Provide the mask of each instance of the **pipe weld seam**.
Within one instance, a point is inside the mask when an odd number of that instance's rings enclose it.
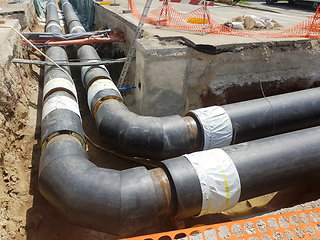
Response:
[[[56,6],[54,7],[57,8],[56,4],[52,2],[48,3],[47,4],[47,9],[49,6],[50,5]]]
[[[202,200],[202,209],[198,217],[204,215],[216,213],[223,211],[232,207],[238,203],[241,192],[241,185],[239,175],[234,163],[228,154],[223,150],[219,148],[185,155],[183,156],[188,159],[196,171],[200,182],[203,197]]]
[[[95,81],[94,81],[89,88],[87,93],[88,101],[88,105],[91,112],[92,110],[92,106],[91,108],[92,101],[94,97],[98,92],[102,90],[109,89],[117,91],[121,97],[121,93],[120,92],[114,83],[109,79],[100,79]]]
[[[189,115],[192,114],[197,118],[201,126],[203,131],[204,145],[203,150],[211,149],[213,148],[227,146],[231,144],[233,133],[232,123],[228,114],[222,107],[218,106],[213,106],[211,107],[203,108],[195,110],[189,112]]]
[[[100,106],[101,106],[105,103],[112,100],[120,102],[125,105],[126,104],[122,101],[124,100],[116,96],[107,96],[103,98],[98,101],[93,110],[93,116],[95,119],[98,110]]]
[[[55,21],[50,21],[46,26],[46,31],[47,31],[49,27],[54,26],[58,27],[61,31],[62,30],[62,26],[61,28],[60,23],[58,23]]]
[[[82,67],[81,72],[81,77],[83,85],[84,87],[85,85],[85,77],[89,70],[91,70],[93,68],[97,68],[97,67],[102,69],[104,70],[110,75],[108,70],[107,69],[104,65],[100,65],[96,66],[90,66]],[[88,62],[98,62],[101,60],[88,60]]]
[[[79,26],[77,25],[73,27],[70,29],[70,32],[71,34],[74,33],[75,30],[80,29],[84,31],[85,33],[85,30],[83,26]],[[73,22],[72,20],[69,24]]]
[[[42,116],[42,120],[51,112],[58,109],[64,109],[69,110],[77,114],[81,120],[81,117],[79,107],[77,101],[66,96],[55,96],[51,98],[46,100],[43,107]]]
[[[72,5],[67,1],[63,3],[61,7],[62,10],[64,6],[66,4],[69,4],[72,8]]]
[[[43,101],[45,101],[49,94],[50,94],[55,91],[63,89],[65,91],[69,93],[74,97],[76,101],[78,101],[76,89],[74,83],[64,78],[55,78],[53,79],[52,79],[48,82],[45,84],[43,92]]]

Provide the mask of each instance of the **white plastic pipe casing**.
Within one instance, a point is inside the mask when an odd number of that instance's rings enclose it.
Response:
[[[90,111],[92,111],[91,106],[92,101],[95,95],[100,91],[106,89],[112,89],[116,91],[121,95],[121,94],[116,86],[113,82],[112,80],[108,79],[101,79],[94,81],[90,87],[89,87],[87,95],[88,95],[88,104]]]
[[[222,107],[216,106],[211,107],[203,108],[195,110],[189,111],[196,116],[200,123],[203,129],[204,139],[204,145],[203,150],[211,149],[214,148],[227,146],[231,144],[233,134],[233,130],[231,121],[226,111]]]
[[[80,110],[79,112],[79,110],[78,103],[74,100],[66,96],[56,96],[46,100],[43,107],[42,116],[42,120],[51,112],[58,109],[66,109],[71,111],[77,114],[81,120]]]
[[[218,148],[215,149],[184,155],[191,163],[197,172],[201,187],[203,197],[202,204],[202,209],[199,216],[216,213],[229,209],[238,203],[241,192],[241,186],[238,172],[232,160],[224,150]]]

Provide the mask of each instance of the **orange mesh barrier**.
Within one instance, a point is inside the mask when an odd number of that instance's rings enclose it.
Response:
[[[136,237],[127,239],[128,240],[161,240],[178,239],[182,238],[184,240],[190,239],[191,240],[199,240],[203,239],[208,240],[224,240],[228,239],[232,240],[236,239],[243,240],[282,240],[305,239],[320,240],[320,220],[319,215],[320,208],[303,211],[255,218],[218,224],[196,227],[174,231],[155,234]]]
[[[210,13],[207,8],[205,11],[208,20],[206,21],[205,28],[206,33],[235,36],[263,38],[291,38],[295,37],[314,38],[320,38],[320,30],[319,11],[320,7],[319,6],[314,16],[310,17],[298,24],[286,30],[279,32],[273,32],[269,33],[263,32],[256,32],[240,30],[235,30],[226,26],[225,26],[210,18]],[[187,19],[204,19],[204,10],[203,6],[187,14],[181,14],[171,5],[168,3],[163,6],[158,7],[149,13],[146,19],[146,23],[157,25],[159,17],[160,16],[159,26],[163,26],[176,28],[186,30],[201,32],[203,31],[203,24],[195,23]],[[129,0],[131,11],[134,16],[140,19],[141,15],[138,11],[133,0]]]

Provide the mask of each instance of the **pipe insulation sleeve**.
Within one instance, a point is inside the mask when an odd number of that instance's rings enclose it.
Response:
[[[75,99],[76,100],[78,100],[77,95],[76,88],[74,84],[74,83],[67,79],[58,77],[58,78],[51,79],[47,82],[45,84],[43,92],[43,99],[46,99],[48,95],[55,91],[63,89],[65,91],[72,95]]]
[[[233,138],[232,142],[234,144],[270,136],[278,134],[316,126],[320,124],[320,87],[304,90],[263,98],[235,103],[222,106],[230,117],[233,127]]]
[[[222,107],[216,106],[204,108],[190,111],[190,113],[196,117],[203,129],[204,145],[203,150],[230,145],[232,138],[232,124],[230,119],[226,111]]]
[[[50,6],[50,5],[54,6],[55,9],[57,9],[56,4],[52,2],[48,2],[46,6],[48,9]]]
[[[117,92],[121,97],[121,95],[118,89],[114,83],[109,79],[101,79],[93,82],[91,86],[89,87],[87,95],[88,101],[88,105],[91,112],[92,112],[92,101],[93,99],[99,91],[106,90],[113,90]]]
[[[70,33],[72,34],[73,33],[77,30],[79,29],[83,31],[85,31],[84,27],[80,26],[76,26],[78,25],[74,26],[70,29]]]
[[[66,109],[71,111],[77,114],[81,120],[81,117],[79,109],[77,102],[73,99],[69,97],[56,95],[56,96],[47,99],[44,104],[42,114],[42,119],[43,119],[51,112],[58,109]]]
[[[100,79],[108,79],[112,80],[108,71],[105,71],[104,68],[96,67],[94,68],[92,68],[87,71],[84,77],[84,79],[82,79],[83,86],[84,86],[86,90],[91,85],[93,81]]]
[[[167,175],[170,179],[173,185],[174,191],[175,198],[176,202],[176,210],[175,219],[182,219],[193,216],[197,215],[201,212],[202,200],[202,192],[198,175],[195,169],[187,158],[182,156],[162,161],[162,162],[166,167],[168,173]]]
[[[298,186],[312,182],[319,181],[320,161],[320,150],[319,146],[320,138],[320,126],[270,137],[253,141],[225,147],[223,149],[230,157],[233,161],[237,169],[240,178],[241,186],[241,195],[239,201],[245,200],[284,189],[291,187]]]
[[[72,8],[72,5],[67,1],[66,1],[62,3],[61,8],[62,9],[63,9],[65,4],[67,4],[71,6]],[[60,0],[60,2],[61,2],[61,1]]]
[[[59,23],[55,22],[51,21],[53,22],[48,23],[46,26],[46,31],[48,31],[50,27],[52,27],[53,26],[58,28],[62,30],[62,29]]]
[[[109,73],[107,69],[104,65],[100,65],[98,66],[88,66],[82,67],[81,72],[81,78],[84,86],[85,86],[84,82],[86,74],[87,74],[90,69],[95,68],[101,68],[105,71]],[[87,62],[96,62],[100,60],[98,60],[90,60]]]
[[[125,105],[117,100],[109,99],[111,100],[103,102],[97,110],[95,118],[100,137],[109,144],[135,156],[147,157],[151,157],[155,159],[165,159],[174,156],[178,156],[184,153],[192,151],[190,147],[194,141],[194,137],[193,132],[190,132],[187,124],[181,116],[176,115],[165,117],[147,117],[138,115],[129,111]]]
[[[232,160],[226,152],[219,148],[185,155],[183,156],[188,159],[196,171],[201,185],[202,195],[202,208],[199,216],[221,212],[232,207],[238,203],[241,191],[241,186],[238,172]]]
[[[66,217],[69,223],[95,230],[115,234],[131,234],[141,229],[151,227],[155,223],[158,218],[158,212],[157,197],[154,188],[153,182],[149,173],[144,167],[138,167],[122,171],[100,168],[90,162],[84,148],[74,139],[70,136],[61,136],[60,139],[52,139],[45,150],[42,154],[40,162],[39,181],[39,188],[42,195]]]

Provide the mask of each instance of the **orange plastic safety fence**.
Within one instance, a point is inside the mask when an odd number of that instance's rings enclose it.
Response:
[[[197,239],[214,240],[224,240],[228,239],[232,240],[236,239],[243,240],[282,240],[305,239],[320,240],[320,219],[319,214],[320,208],[315,209],[263,217],[254,218],[243,220],[230,222],[219,224],[196,227],[174,231],[148,235],[126,239],[127,240],[157,240],[182,239],[186,240],[188,239],[193,240]]]
[[[217,22],[217,21],[210,19],[210,13],[208,9],[205,10],[207,18],[205,25],[205,32],[213,34],[235,36],[262,38],[292,38],[296,37],[313,38],[320,38],[320,28],[319,11],[320,7],[319,6],[314,16],[310,17],[296,25],[286,30],[279,32],[273,32],[269,33],[265,32],[242,31],[235,30]],[[189,13],[183,14],[179,13],[173,6],[168,3],[163,6],[158,7],[149,13],[146,19],[146,23],[156,25],[176,28],[186,30],[201,32],[203,31],[203,24],[195,23],[189,19],[204,19],[204,8],[201,7]],[[134,16],[140,19],[141,15],[135,5],[133,0],[129,0],[131,11]],[[160,21],[158,22],[160,15]]]

